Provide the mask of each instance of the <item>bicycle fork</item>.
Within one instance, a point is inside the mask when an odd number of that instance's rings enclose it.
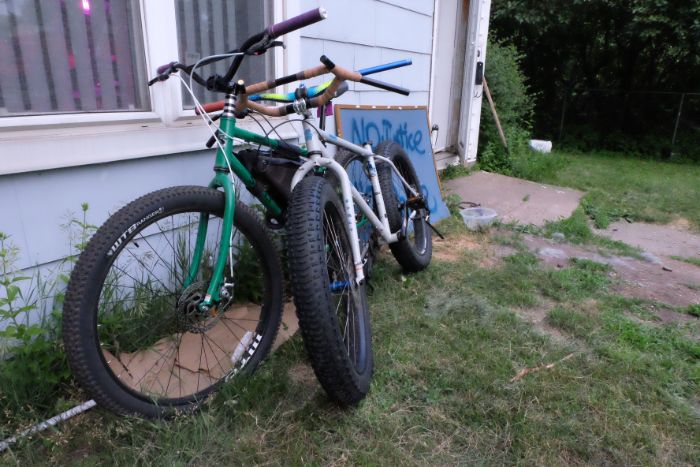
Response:
[[[224,279],[227,260],[233,265],[232,237],[236,199],[236,191],[232,180],[229,176],[229,164],[238,162],[227,157],[227,154],[232,154],[233,142],[231,138],[226,138],[224,148],[219,147],[214,168],[215,175],[209,184],[209,188],[216,189],[222,188],[225,196],[225,203],[221,234],[217,256],[210,281],[204,298],[198,307],[201,312],[208,312],[212,306],[221,300],[222,293],[228,293]],[[209,219],[207,214],[201,213],[199,221],[195,249],[185,285],[185,288],[195,282],[202,262],[207,234]],[[232,110],[229,116],[225,110],[221,120],[221,128],[224,134],[232,134],[235,130],[235,121]]]
[[[307,126],[302,123],[309,161],[308,161],[301,166],[294,176],[291,183],[291,189],[294,190],[295,186],[315,167],[325,167],[335,173],[336,177],[341,183],[342,198],[344,209],[345,221],[348,228],[349,237],[355,272],[355,281],[359,286],[365,278],[364,273],[364,266],[359,244],[359,237],[356,224],[355,209],[351,195],[353,187],[349,180],[343,167],[333,159],[325,157],[324,158],[319,146],[319,140]],[[304,119],[308,118],[308,115],[304,115]]]

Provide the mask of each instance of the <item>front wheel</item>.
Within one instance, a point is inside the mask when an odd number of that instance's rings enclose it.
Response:
[[[389,165],[382,161],[378,161],[377,172],[389,223],[392,232],[401,232],[405,236],[389,246],[393,255],[397,261],[406,272],[415,272],[423,270],[429,265],[432,255],[432,231],[426,220],[427,213],[426,208],[417,203],[417,207],[411,203],[412,195]],[[391,141],[384,141],[377,146],[375,153],[391,160],[407,183],[417,192],[421,193],[421,185],[414,168],[408,156],[398,143]]]
[[[357,284],[345,214],[342,204],[332,184],[326,178],[311,176],[304,179],[295,187],[290,204],[288,222],[288,252],[291,282],[302,335],[316,375],[322,386],[330,397],[343,405],[353,405],[360,401],[368,391],[373,370],[373,363],[368,306],[366,296],[365,283]]]
[[[159,417],[196,408],[225,381],[238,374],[251,372],[266,355],[274,342],[281,318],[282,298],[282,273],[278,255],[262,225],[246,206],[236,203],[230,254],[221,291],[221,302],[205,311],[199,308],[209,285],[221,236],[225,201],[222,192],[202,187],[175,187],[154,192],[132,202],[113,215],[95,234],[81,255],[71,275],[64,304],[63,335],[70,365],[76,378],[98,404],[120,414]]]

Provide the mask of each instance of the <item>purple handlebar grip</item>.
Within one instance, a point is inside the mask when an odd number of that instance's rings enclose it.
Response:
[[[167,64],[159,66],[156,71],[156,72],[158,75],[162,74],[171,68],[171,66],[176,62],[172,62]]]
[[[326,10],[322,7],[315,9],[273,25],[269,26],[266,31],[270,37],[275,38],[290,32],[304,27],[325,19],[327,16]]]

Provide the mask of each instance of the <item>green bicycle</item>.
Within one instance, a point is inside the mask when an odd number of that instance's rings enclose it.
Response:
[[[269,353],[280,326],[283,303],[283,275],[278,255],[266,228],[249,207],[237,200],[235,175],[264,207],[268,228],[287,227],[291,278],[302,334],[318,379],[331,397],[343,404],[357,403],[368,391],[373,365],[364,271],[368,253],[358,238],[355,210],[361,211],[408,272],[426,268],[432,254],[428,216],[419,181],[405,153],[394,143],[382,143],[374,154],[370,145],[356,146],[309,124],[309,108],[324,106],[342,90],[346,79],[405,94],[409,91],[364,76],[411,63],[407,60],[355,72],[343,69],[322,56],[322,65],[296,74],[247,86],[232,80],[246,55],[260,54],[280,44],[274,38],[326,18],[322,7],[272,26],[246,40],[239,50],[204,58],[192,66],[173,62],[160,67],[150,86],[181,70],[192,81],[226,95],[225,101],[201,105],[192,94],[198,112],[211,123],[221,118],[207,146],[217,145],[213,178],[208,187],[186,186],[156,191],[133,201],[109,218],[88,243],[71,274],[64,306],[63,333],[70,364],[77,380],[100,405],[118,413],[157,417],[197,408],[228,379],[252,372]],[[300,147],[268,136],[257,134],[236,126],[236,119],[255,115],[282,116],[295,112],[304,116],[306,147]],[[338,145],[364,160],[374,190],[373,209],[352,185],[343,166],[320,151],[318,142]],[[299,88],[292,96],[256,95],[270,88],[331,72],[335,79],[313,89]],[[195,69],[232,56],[232,62],[225,76],[201,77]],[[279,107],[269,107],[258,102],[263,99],[290,102]],[[250,144],[234,154],[234,138]],[[220,114],[210,118],[209,113],[220,110]]]

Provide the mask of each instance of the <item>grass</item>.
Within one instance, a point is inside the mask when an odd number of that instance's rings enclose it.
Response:
[[[454,165],[450,165],[446,167],[441,171],[439,175],[441,181],[445,181],[450,180],[464,176],[468,175],[474,171],[474,170],[478,170],[478,167],[468,167],[461,164]]]
[[[670,162],[626,156],[620,153],[600,151],[591,153],[557,151],[548,155],[531,153],[515,162],[516,173],[523,178],[579,189],[587,192],[582,202],[585,213],[592,218],[597,228],[604,228],[616,220],[623,218],[633,221],[668,223],[681,218],[687,220],[691,228],[700,231],[700,164]]]
[[[381,464],[385,465],[448,464],[695,464],[700,456],[699,389],[700,375],[697,323],[665,326],[648,319],[652,314],[648,304],[615,296],[609,266],[579,259],[560,269],[545,269],[516,239],[509,242],[515,253],[487,267],[483,262],[490,239],[487,234],[468,235],[484,248],[464,251],[453,261],[434,261],[426,271],[405,277],[387,252],[376,266],[371,304],[376,371],[369,396],[356,408],[342,409],[329,402],[310,371],[298,336],[284,344],[250,380],[231,384],[200,413],[162,423],[116,418],[98,409],[63,425],[52,435],[23,442],[11,452],[0,455],[0,463],[239,464]],[[547,308],[545,324],[566,337],[557,341],[522,318],[531,310]],[[465,235],[455,219],[441,225],[451,241]],[[520,370],[551,363],[555,366],[511,381]]]
[[[700,267],[700,258],[695,258],[675,256],[671,256],[671,258],[675,260],[684,262]]]

